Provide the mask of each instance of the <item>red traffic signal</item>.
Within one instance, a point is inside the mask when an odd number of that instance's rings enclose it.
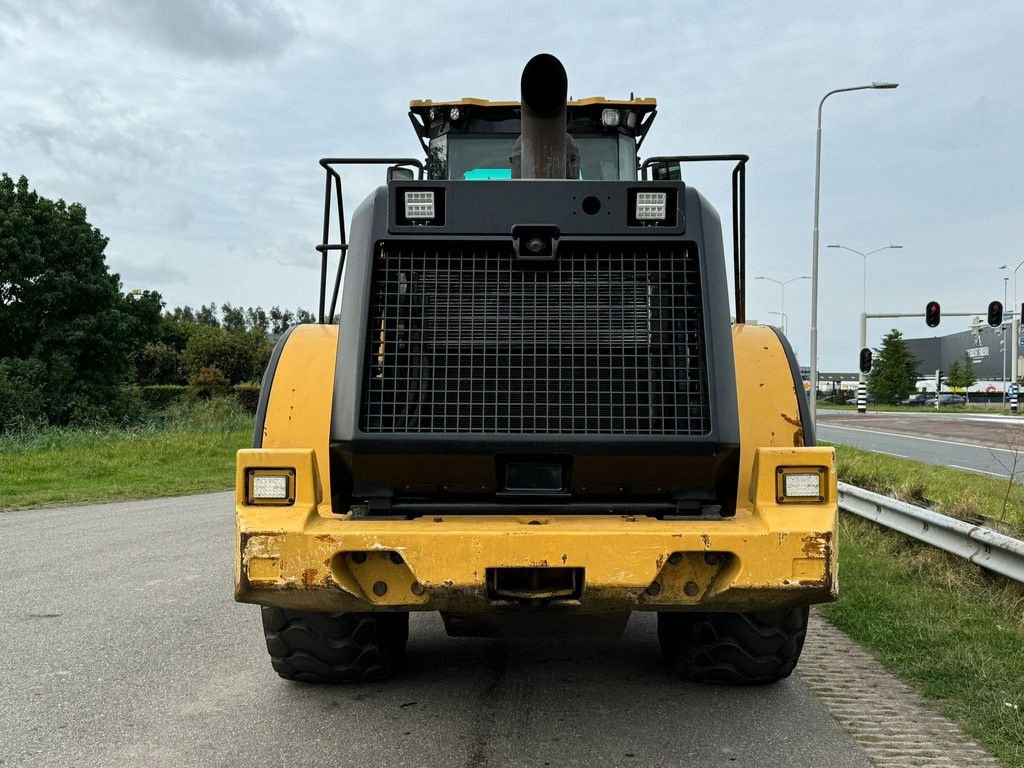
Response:
[[[941,312],[939,303],[935,301],[927,302],[925,314],[926,324],[930,327],[935,327],[939,325]]]
[[[859,361],[859,368],[860,372],[866,374],[870,372],[872,365],[872,359],[873,357],[871,348],[862,348],[860,352]]]
[[[998,327],[1002,325],[1003,317],[1003,306],[1001,302],[997,301],[992,301],[988,307],[988,324],[993,327]]]

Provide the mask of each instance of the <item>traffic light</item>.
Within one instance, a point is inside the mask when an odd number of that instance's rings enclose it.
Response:
[[[859,359],[860,360],[859,365],[860,372],[866,374],[870,372],[872,365],[872,352],[870,348],[861,348]]]
[[[935,327],[939,325],[941,312],[939,303],[935,301],[927,302],[925,314],[926,324],[930,327]]]
[[[1002,325],[1003,315],[1003,306],[1001,302],[997,301],[992,301],[988,307],[988,324],[992,327],[999,327]]]

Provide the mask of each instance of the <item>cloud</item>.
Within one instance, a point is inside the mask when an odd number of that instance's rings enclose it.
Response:
[[[185,285],[188,281],[188,274],[183,270],[168,264],[166,260],[161,260],[156,262],[147,263],[131,262],[120,264],[120,273],[123,284],[126,290],[131,290],[136,288],[148,290],[162,290],[164,286],[173,285]]]
[[[240,61],[271,58],[280,54],[296,39],[302,27],[298,12],[275,0],[145,0],[140,2],[103,0],[92,8],[101,22],[120,31],[156,44],[177,55],[206,60]]]

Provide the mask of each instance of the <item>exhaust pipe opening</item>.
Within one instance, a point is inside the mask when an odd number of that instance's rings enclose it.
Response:
[[[515,145],[511,159],[514,178],[532,179],[549,178],[554,179],[577,178],[579,174],[579,154],[575,141],[566,133],[567,115],[567,76],[563,65],[555,56],[543,53],[532,57],[524,68],[521,78],[521,134]]]

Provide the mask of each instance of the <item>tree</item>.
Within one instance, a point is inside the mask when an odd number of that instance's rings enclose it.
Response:
[[[898,330],[894,329],[883,338],[881,348],[875,350],[874,364],[868,378],[868,390],[881,404],[897,404],[915,390],[919,361],[911,354]]]
[[[87,221],[85,206],[46,199],[31,189],[24,175],[16,182],[6,174],[0,174],[0,360],[6,364],[0,400],[21,391],[22,402],[40,402],[43,419],[53,423],[90,420],[119,415],[123,384],[131,374],[133,353],[158,335],[160,294],[149,292],[123,294],[119,275],[110,273],[104,258],[107,238]],[[39,394],[38,400],[25,399],[24,386],[29,371]],[[6,416],[0,430],[10,424]]]
[[[274,306],[269,310],[270,328],[270,333],[274,336],[279,336],[285,332],[292,324],[294,316],[291,311],[286,309],[282,311],[278,306]]]
[[[967,389],[975,384],[977,380],[972,361],[965,352],[962,359],[953,361],[949,366],[947,371],[946,380],[949,387],[954,390],[961,389],[966,393]]]
[[[257,306],[256,308],[251,307],[246,310],[246,319],[249,328],[261,330],[265,332],[268,330],[268,319],[266,311]]]
[[[220,323],[218,319],[217,306],[212,302],[208,305],[203,305],[197,310],[195,316],[197,323],[213,327],[220,327]]]
[[[246,314],[243,307],[234,307],[230,303],[226,303],[221,306],[222,327],[229,332],[241,332],[246,330]]]

